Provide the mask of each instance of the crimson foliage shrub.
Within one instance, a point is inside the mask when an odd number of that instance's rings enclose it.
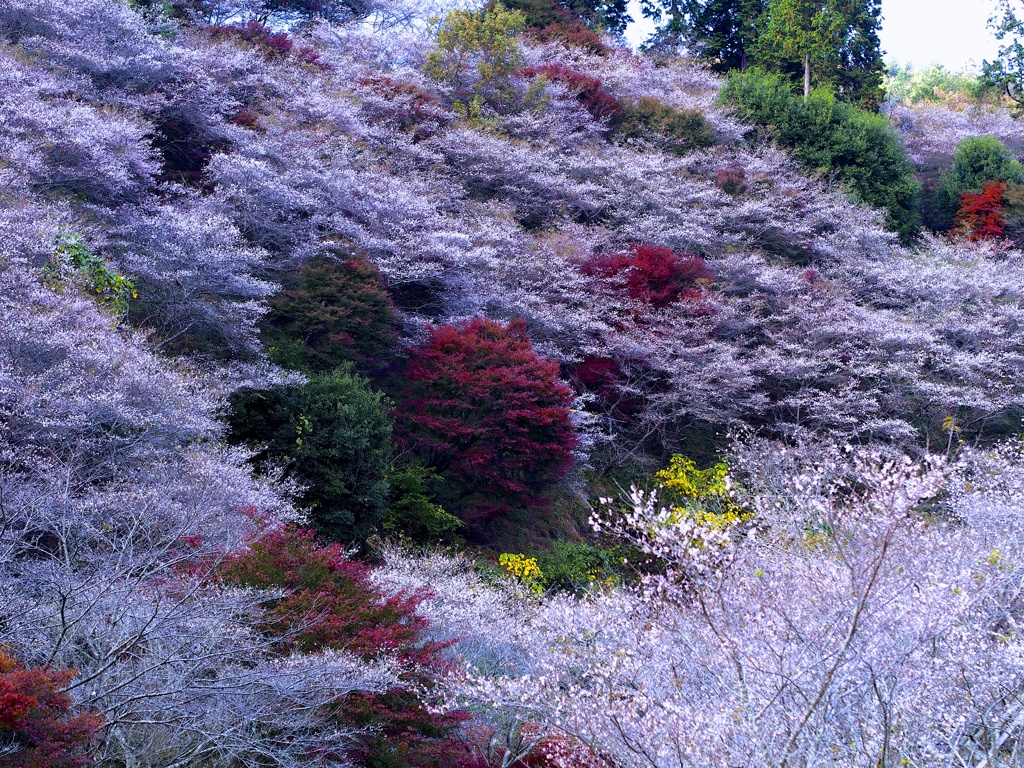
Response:
[[[321,66],[319,52],[314,46],[304,46],[296,48],[294,39],[286,32],[275,32],[269,27],[257,20],[251,20],[243,24],[213,25],[207,28],[208,33],[215,39],[224,39],[233,37],[241,40],[256,48],[269,57],[282,59],[291,57],[302,63]]]
[[[644,244],[633,245],[628,253],[608,256],[594,259],[583,268],[584,274],[608,278],[624,275],[626,290],[630,297],[650,304],[658,309],[677,301],[700,297],[702,284],[714,278],[701,257],[681,255],[666,247]]]
[[[504,0],[503,5],[511,10],[517,10],[524,15],[530,33],[543,42],[558,42],[571,47],[577,47],[598,54],[606,54],[611,50],[605,43],[600,35],[588,26],[584,19],[587,14],[581,14],[566,6],[571,4],[550,0]],[[494,0],[490,1],[489,6],[494,5]]]
[[[731,195],[739,195],[745,193],[748,188],[746,181],[746,172],[744,167],[740,165],[731,165],[716,169],[716,185],[723,191]]]
[[[384,768],[456,768],[471,765],[468,750],[458,737],[457,727],[466,717],[461,711],[442,715],[430,712],[421,692],[430,690],[432,678],[445,668],[441,653],[444,645],[423,640],[426,623],[415,611],[424,594],[403,594],[386,598],[369,581],[369,567],[348,558],[340,544],[322,545],[310,529],[283,528],[273,531],[225,564],[220,575],[226,584],[261,589],[283,589],[287,594],[267,606],[263,629],[271,639],[277,639],[279,653],[311,653],[321,649],[344,650],[371,661],[384,654],[396,657],[405,666],[398,686],[381,694],[354,694],[337,703],[336,717],[341,725],[371,726],[371,735],[349,757],[360,765]]]
[[[441,124],[447,122],[447,118],[437,98],[413,83],[403,82],[384,75],[377,75],[358,79],[359,84],[380,98],[363,105],[374,118],[391,124],[403,131],[410,132],[415,140],[421,140],[433,134]]]
[[[601,88],[602,81],[598,78],[587,75],[561,64],[549,64],[539,67],[529,67],[522,70],[524,77],[536,77],[543,74],[549,81],[561,83],[569,90],[575,94],[577,99],[588,112],[596,119],[605,119],[614,122],[621,118],[623,111],[623,105],[616,97]]]
[[[62,690],[75,676],[75,671],[56,671],[45,668],[27,669],[0,651],[0,761],[7,768],[79,768],[90,762],[82,750],[99,727],[101,721],[90,712],[70,717],[71,697]]]
[[[565,476],[571,465],[576,439],[570,418],[572,391],[559,381],[559,365],[536,354],[527,336],[525,322],[520,319],[506,325],[479,318],[461,325],[447,325],[434,328],[426,345],[412,350],[396,415],[396,441],[414,452],[444,479],[438,493],[446,509],[465,520],[481,520],[531,506],[543,506],[545,489]]]
[[[623,390],[621,386],[626,381],[626,373],[618,362],[609,358],[593,355],[586,355],[582,360],[569,368],[568,372],[570,380],[580,389],[597,396],[611,414],[624,418],[635,416],[643,410],[642,398]]]
[[[1004,213],[1004,195],[1007,184],[997,181],[986,182],[980,193],[965,192],[961,193],[961,204],[955,216],[955,221],[958,227],[967,234],[972,241],[986,240],[1004,237],[1006,225]]]

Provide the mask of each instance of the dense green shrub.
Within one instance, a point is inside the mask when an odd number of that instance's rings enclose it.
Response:
[[[1024,170],[1011,151],[993,136],[967,137],[957,145],[954,151],[954,163],[950,171],[943,176],[935,196],[933,211],[934,220],[929,222],[934,228],[942,230],[949,229],[953,224],[955,215],[961,204],[963,193],[980,194],[986,182],[994,181],[1017,183],[1024,181]]]
[[[540,554],[537,559],[539,568],[542,574],[542,582],[545,589],[577,594],[582,593],[595,586],[615,583],[619,578],[617,566],[622,564],[622,557],[616,555],[613,551],[585,542],[576,542],[565,540],[557,540],[552,543],[552,550]]]
[[[383,528],[386,533],[399,536],[415,543],[430,544],[450,540],[463,524],[461,520],[445,511],[442,507],[432,501],[429,486],[443,481],[433,470],[417,462],[405,467],[392,469],[387,478],[389,485],[387,510],[383,519]]]
[[[287,474],[306,486],[300,501],[309,509],[313,526],[323,535],[336,541],[348,542],[364,540],[382,520],[387,505],[388,485],[386,477],[390,463],[392,420],[389,404],[381,394],[371,390],[367,380],[343,368],[330,374],[311,378],[306,384],[261,390],[242,389],[232,395],[229,419],[232,440],[263,446],[255,460],[282,464]]]
[[[683,110],[674,108],[655,98],[645,97],[623,105],[615,134],[623,139],[645,139],[677,154],[685,154],[694,150],[710,146],[715,143],[710,126],[699,110]]]
[[[914,177],[912,164],[896,133],[890,128],[885,117],[839,101],[826,91],[814,91],[807,100],[793,95],[790,85],[780,77],[753,70],[731,76],[722,90],[722,100],[735,106],[741,118],[754,124],[769,128],[774,138],[807,168],[835,179],[855,199],[884,209],[889,226],[908,241],[917,230],[920,185]]]
[[[271,310],[264,324],[263,335],[271,359],[282,366],[311,373],[324,373],[350,361],[362,372],[368,372],[388,362],[397,345],[397,314],[378,269],[360,257],[342,258],[306,262],[297,272],[283,276],[281,290],[270,299]]]

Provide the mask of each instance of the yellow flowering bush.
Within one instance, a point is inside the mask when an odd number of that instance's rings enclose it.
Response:
[[[729,468],[726,462],[720,462],[707,469],[700,470],[692,460],[678,454],[673,456],[668,467],[656,473],[660,501],[669,506],[681,516],[685,515],[696,520],[699,524],[719,528],[729,527],[750,517],[751,513],[734,500],[729,480]]]
[[[520,554],[510,553],[502,553],[498,560],[499,564],[508,574],[534,594],[539,594],[543,592],[544,575],[539,567],[537,559]]]

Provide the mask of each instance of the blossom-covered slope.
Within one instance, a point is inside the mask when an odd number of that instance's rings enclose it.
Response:
[[[135,280],[140,296],[129,320],[154,331],[160,348],[229,359],[259,347],[252,326],[277,274],[340,245],[364,251],[381,269],[415,337],[417,324],[475,317],[525,318],[537,349],[562,363],[570,378],[584,362],[614,360],[614,397],[587,390],[585,373],[574,381],[587,402],[586,444],[630,450],[653,437],[666,446],[739,420],[784,433],[827,432],[916,442],[933,435],[948,415],[980,432],[1017,407],[1019,256],[925,242],[921,248],[900,249],[872,210],[851,204],[840,191],[810,178],[716,107],[718,81],[683,61],[662,65],[621,51],[600,55],[522,41],[523,74],[554,67],[600,79],[601,96],[623,105],[648,97],[702,114],[715,145],[677,153],[655,137],[610,135],[607,117],[594,117],[572,77],[548,76],[544,98],[529,100],[530,76],[521,75],[501,114],[467,123],[452,111],[452,88],[421,73],[425,44],[356,27],[313,30],[284,54],[255,42],[183,28],[164,33],[124,6],[20,2],[4,8],[5,175],[7,240],[30,240],[19,252],[41,266],[50,256],[42,222],[81,234],[98,255]],[[686,299],[656,307],[629,292],[618,275],[587,268],[596,260],[639,244],[662,246],[705,261],[711,277]],[[626,418],[613,405],[626,397],[645,401],[643,412]]]
[[[407,24],[203,25],[165,16],[155,4],[102,0],[0,0],[0,644],[26,667],[78,670],[65,684],[69,708],[96,713],[95,727],[47,753],[53,765],[155,766],[452,765],[615,766],[1020,764],[1019,534],[1019,451],[1013,443],[990,456],[969,453],[953,471],[894,460],[893,445],[917,457],[963,438],[983,443],[1017,432],[1024,390],[1024,254],[1005,245],[928,237],[904,247],[877,212],[797,164],[718,103],[719,80],[683,58],[669,61],[515,36],[516,66],[483,109],[449,76],[413,6],[379,6],[380,19],[404,16]],[[288,432],[282,461],[265,466],[228,440],[226,399],[234,391],[297,388],[305,378],[269,363],[266,317],[305,265],[354,263],[395,306],[401,348],[357,361],[390,387],[408,369],[425,378],[457,355],[435,350],[472,332],[534,371],[530,401],[564,441],[551,448],[546,482],[565,478],[571,450],[580,469],[635,468],[674,452],[724,450],[730,428],[748,435],[737,448],[745,509],[716,528],[641,495],[598,524],[658,564],[628,588],[548,599],[475,578],[465,561],[388,552],[375,576],[289,526],[315,510],[294,508],[303,489],[281,479],[310,432]],[[0,720],[0,761],[39,757],[24,710],[11,706]],[[953,146],[913,127],[921,115],[895,115],[919,163],[941,163]],[[494,462],[477,499],[500,487],[535,489]],[[859,455],[825,446],[873,441],[889,446]],[[0,692],[26,684],[23,672],[0,671]],[[797,456],[758,440],[789,439]],[[363,386],[342,372],[329,385]]]

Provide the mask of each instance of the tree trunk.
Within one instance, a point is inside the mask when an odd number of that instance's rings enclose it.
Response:
[[[810,53],[807,53],[804,58],[804,101],[806,102],[810,93],[810,76],[811,74],[810,70],[811,58]]]

